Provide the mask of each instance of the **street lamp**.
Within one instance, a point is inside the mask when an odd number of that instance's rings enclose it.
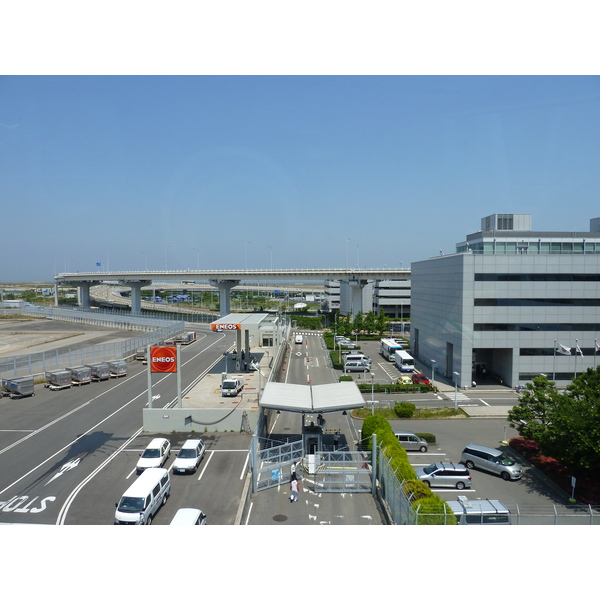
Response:
[[[372,415],[374,415],[374,373],[371,373],[372,387],[371,403],[372,407]]]
[[[460,375],[460,373],[458,372],[454,372],[455,380],[455,392],[454,405],[454,409],[457,410],[457,395],[458,383],[458,379],[457,379]]]
[[[437,365],[435,360],[433,359],[431,359],[432,367],[432,387],[435,388],[435,373],[436,367]]]

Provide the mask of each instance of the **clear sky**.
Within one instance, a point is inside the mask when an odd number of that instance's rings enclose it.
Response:
[[[0,281],[49,281],[56,272],[155,269],[240,269],[410,266],[411,262],[454,251],[456,243],[480,228],[480,218],[498,212],[532,213],[534,230],[588,231],[589,219],[600,216],[600,78],[589,76],[5,76],[0,77],[0,196],[2,208],[2,266]]]

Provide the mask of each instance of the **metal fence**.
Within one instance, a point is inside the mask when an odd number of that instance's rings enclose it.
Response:
[[[399,481],[383,452],[379,448],[376,454],[377,470],[377,489],[380,501],[384,504],[393,524],[400,525],[420,525],[434,522],[441,525],[447,524],[450,516],[455,514],[444,504],[444,512],[437,514],[419,514],[419,509],[413,508],[410,500],[405,494],[402,488],[403,482]],[[504,503],[510,512],[509,523],[513,525],[600,525],[600,505],[566,504],[524,505]]]
[[[47,371],[93,363],[124,359],[133,355],[137,349],[160,343],[185,331],[184,321],[177,321],[166,324],[154,319],[120,315],[106,315],[96,314],[96,311],[80,311],[42,307],[25,308],[22,313],[28,316],[43,317],[95,325],[132,330],[147,331],[142,335],[118,342],[77,347],[68,347],[55,350],[16,356],[0,361],[0,374],[2,378],[29,376],[42,376]]]
[[[377,492],[380,500],[385,506],[393,524],[398,525],[413,525],[418,524],[418,520],[417,513],[402,489],[402,484],[398,479],[395,472],[391,467],[383,451],[378,446],[376,454]]]
[[[78,311],[106,316],[116,316],[152,319],[152,320],[179,321],[184,321],[192,323],[211,323],[219,318],[218,314],[201,312],[183,309],[169,305],[166,305],[152,309],[145,308],[139,313],[132,313],[130,309],[124,308],[95,308],[91,310],[79,307],[63,307],[63,310]]]
[[[571,505],[560,504],[544,505],[534,505],[504,504],[510,510],[509,523],[513,525],[600,525],[600,506],[596,505],[581,505],[577,504]],[[445,505],[446,513],[437,515],[441,524],[445,524],[448,515],[452,514]],[[426,515],[430,517],[433,515]]]

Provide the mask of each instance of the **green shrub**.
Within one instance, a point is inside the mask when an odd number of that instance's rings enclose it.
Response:
[[[352,376],[348,375],[343,375],[339,377],[339,382],[346,381],[353,381],[353,380]]]
[[[434,495],[430,488],[427,484],[421,481],[417,480],[409,480],[404,483],[402,487],[405,494],[412,502],[414,502],[423,498],[430,497]]]
[[[435,444],[437,441],[437,439],[435,435],[431,433],[416,433],[416,435],[422,438],[431,444]]]
[[[443,500],[433,494],[431,497],[424,497],[412,503],[413,508],[418,512],[418,525],[441,525],[445,524],[452,525],[457,525],[456,517]]]
[[[395,403],[394,410],[398,418],[409,419],[413,417],[415,412],[416,407],[413,403],[405,402]]]

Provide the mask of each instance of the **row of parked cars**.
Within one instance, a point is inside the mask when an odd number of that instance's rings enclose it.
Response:
[[[457,463],[449,462],[434,463],[424,467],[416,469],[417,478],[431,487],[450,487],[460,489],[471,488],[472,480],[469,470],[474,468],[498,475],[507,481],[517,480],[522,477],[522,469],[515,460],[500,450],[475,444],[468,444],[464,449],[461,455],[461,461]],[[414,451],[427,452],[428,442],[413,432],[405,431],[393,432],[404,449]]]
[[[171,485],[169,471],[163,467],[171,452],[171,444],[167,438],[154,438],[148,445],[141,455],[136,466],[136,470],[139,477],[128,489],[116,505],[114,524],[144,524],[149,525],[161,506],[165,504],[170,495]],[[195,472],[205,453],[205,443],[200,439],[190,439],[184,443],[171,468],[174,473],[182,473]],[[206,515],[199,509],[195,508],[180,508],[171,522],[172,525],[206,525]]]

